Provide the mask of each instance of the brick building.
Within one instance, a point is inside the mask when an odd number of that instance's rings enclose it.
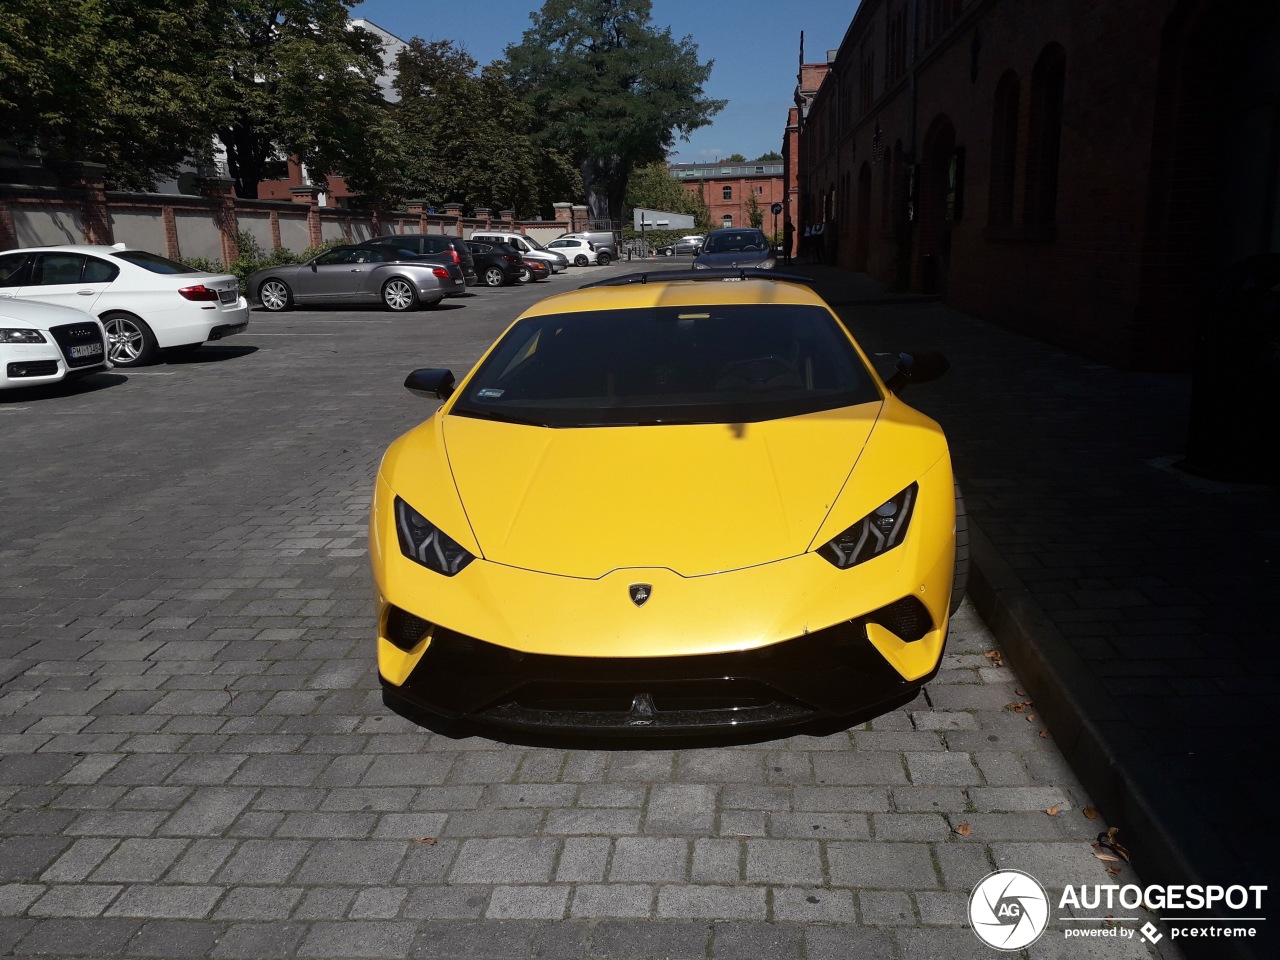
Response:
[[[795,106],[789,109],[782,149],[784,172],[784,203],[785,213],[797,226],[800,221],[800,200],[799,169],[801,165],[801,131],[803,121],[807,118],[810,107],[830,68],[830,62],[806,63],[804,57],[804,35],[801,31],[799,64],[794,99]],[[791,254],[795,255],[800,238],[797,234],[793,239]],[[836,50],[828,51],[829,59],[834,60]]]
[[[1280,6],[1266,5],[1247,15],[1201,0],[1154,0],[1143,5],[1074,0],[1018,4],[1003,0],[863,0],[807,111],[796,115],[798,224],[827,223],[825,253],[842,266],[917,289],[935,290],[959,308],[1123,367],[1174,370],[1187,366],[1201,335],[1199,305],[1223,270],[1244,258],[1280,248],[1277,205],[1280,153],[1280,75],[1273,52],[1280,48]]]
[[[783,165],[775,161],[736,163],[717,161],[713,163],[685,163],[668,165],[671,175],[679,181],[687,192],[701,195],[708,210],[713,228],[750,225],[750,198],[754,198],[758,210],[763,214],[762,227],[769,234],[773,229],[773,216],[770,211],[771,204],[784,200]],[[778,218],[778,230],[782,228],[782,219]]]

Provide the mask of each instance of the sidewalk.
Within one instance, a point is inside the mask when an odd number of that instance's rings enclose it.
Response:
[[[1108,821],[1119,825],[1145,883],[1271,884],[1264,904],[1275,912],[1280,898],[1280,833],[1276,825],[1280,644],[1275,631],[1280,608],[1280,501],[1276,489],[1204,482],[1171,469],[1184,450],[1190,381],[1188,376],[1122,372],[919,298],[897,299],[869,277],[806,264],[789,269],[810,276],[869,352],[939,349],[953,364],[943,380],[909,390],[906,399],[944,425],[975,530],[970,597],[1000,641],[1064,754]],[[1266,939],[1238,941],[1196,944],[1213,957],[1277,956],[1280,915],[1258,925]],[[1275,446],[1276,424],[1259,424],[1259,443]]]

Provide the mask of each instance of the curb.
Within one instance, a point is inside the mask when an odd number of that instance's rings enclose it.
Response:
[[[1204,877],[1203,868],[1222,856],[1203,828],[1203,814],[1194,808],[1126,724],[1113,698],[1100,686],[1084,662],[1024,586],[1013,569],[971,518],[969,522],[971,569],[967,592],[977,611],[996,638],[1069,765],[1108,823],[1119,828],[1145,885],[1229,883],[1229,877]],[[1209,960],[1264,960],[1263,954],[1250,949],[1244,939],[1215,938],[1203,941],[1189,938],[1177,941],[1187,956]],[[1261,951],[1269,936],[1252,943]]]

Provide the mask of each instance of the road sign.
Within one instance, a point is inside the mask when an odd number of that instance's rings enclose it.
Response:
[[[771,211],[773,215],[777,216],[783,212],[783,205],[778,202],[774,202],[771,206]]]

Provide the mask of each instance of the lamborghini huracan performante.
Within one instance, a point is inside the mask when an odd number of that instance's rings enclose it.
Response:
[[[910,701],[938,669],[950,615],[958,603],[957,498],[947,444],[940,426],[897,399],[903,384],[937,377],[947,362],[936,354],[904,355],[887,385],[827,305],[798,279],[747,271],[690,271],[619,277],[542,300],[517,319],[459,384],[448,370],[417,369],[405,381],[412,393],[445,401],[433,415],[390,445],[379,470],[371,511],[370,551],[377,603],[378,661],[386,705],[431,729],[645,738],[733,730],[739,733],[862,721]]]

